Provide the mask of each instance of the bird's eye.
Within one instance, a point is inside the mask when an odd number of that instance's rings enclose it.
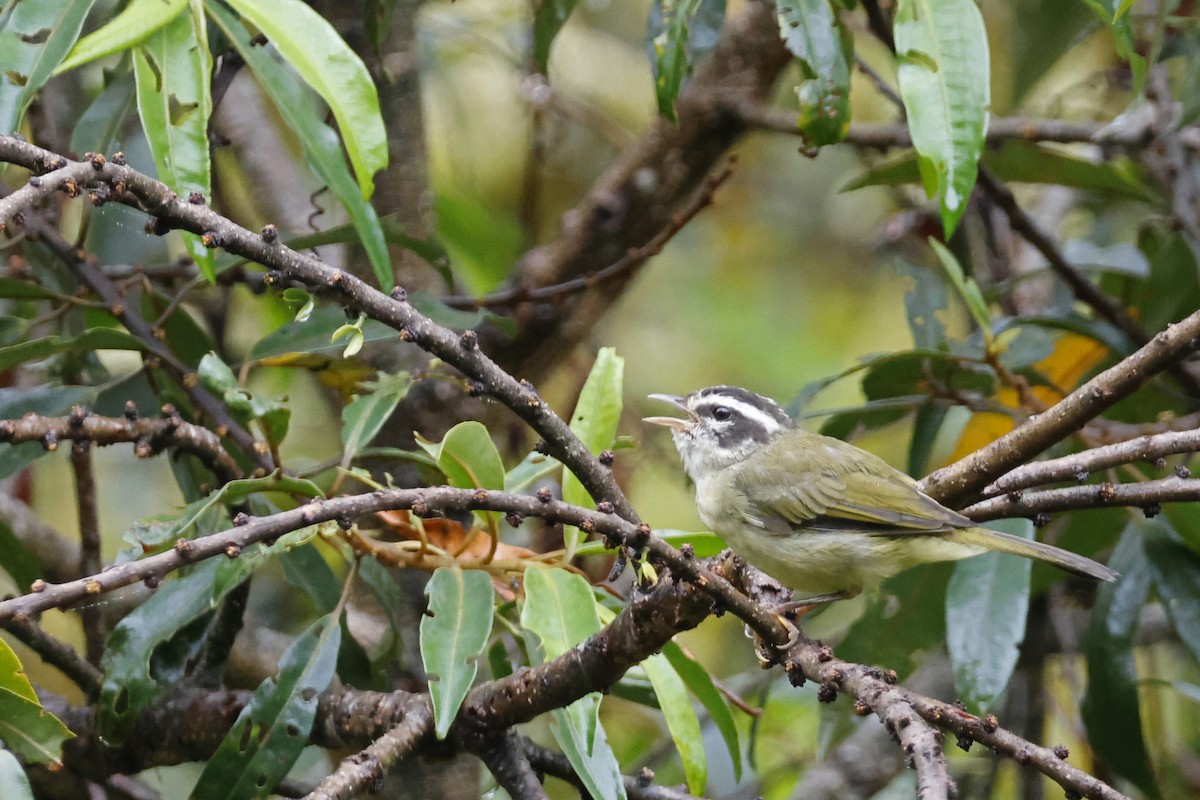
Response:
[[[711,413],[713,418],[718,421],[725,421],[731,418],[733,413],[730,408],[723,406],[716,406]]]

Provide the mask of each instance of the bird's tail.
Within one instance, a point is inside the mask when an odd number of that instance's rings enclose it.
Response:
[[[951,536],[953,540],[995,551],[1047,562],[1074,574],[1098,580],[1114,581],[1119,577],[1119,573],[1091,559],[1051,545],[980,527],[959,529]]]

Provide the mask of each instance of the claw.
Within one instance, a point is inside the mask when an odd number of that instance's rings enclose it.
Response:
[[[799,628],[784,616],[780,613],[775,616],[788,632],[788,638],[786,642],[782,644],[775,645],[775,649],[785,652],[795,646],[802,634]]]

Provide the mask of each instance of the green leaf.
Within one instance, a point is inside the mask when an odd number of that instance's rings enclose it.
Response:
[[[145,351],[145,344],[135,337],[123,331],[111,328],[91,328],[71,337],[65,337],[54,335],[0,348],[0,370],[6,370],[19,364],[46,358],[52,355],[63,353],[81,354],[103,349]]]
[[[722,0],[656,0],[651,6],[650,23],[648,27],[648,50],[653,60],[656,96],[660,113],[672,122],[676,122],[675,103],[694,63],[698,63],[714,49],[725,23],[727,4]]]
[[[799,127],[808,143],[815,145],[836,143],[843,139],[849,127],[850,64],[853,58],[853,41],[845,31],[828,0],[778,0],[777,7],[778,22],[785,46],[800,62],[802,82],[794,88],[800,103]]]
[[[1131,198],[1151,202],[1157,201],[1158,196],[1144,180],[1140,168],[1127,158],[1116,157],[1097,163],[1073,156],[1050,146],[1010,139],[998,148],[990,148],[982,153],[981,163],[1003,181],[1059,185],[1096,192],[1106,196]],[[878,163],[850,180],[840,190],[848,191],[869,186],[890,186],[915,183],[922,181],[917,156],[911,152]]]
[[[534,57],[537,68],[543,74],[547,73],[549,53],[553,41],[567,20],[577,3],[577,0],[540,0],[536,4],[533,27],[534,45]]]
[[[367,446],[375,437],[413,385],[413,378],[406,372],[391,374],[379,372],[376,381],[368,387],[373,390],[368,394],[357,395],[342,411],[343,424],[341,436],[343,447],[343,465],[348,465],[363,447]]]
[[[34,763],[61,765],[62,743],[75,735],[57,718],[44,710],[16,655],[5,640],[0,639],[0,740],[15,753]]]
[[[532,565],[525,571],[525,602],[521,611],[521,626],[538,637],[545,660],[556,658],[600,630],[600,623],[591,586],[579,575],[565,570]]]
[[[1140,612],[1149,594],[1151,578],[1143,545],[1147,530],[1155,526],[1152,521],[1135,520],[1126,528],[1108,564],[1122,575],[1119,581],[1100,585],[1092,612],[1092,619],[1084,638],[1084,649],[1088,672],[1088,688],[1081,708],[1091,744],[1097,755],[1119,774],[1151,796],[1157,796],[1153,772],[1143,734],[1137,685],[1137,672],[1133,654],[1133,638]]]
[[[477,421],[466,421],[456,425],[448,431],[440,442],[431,442],[417,435],[417,443],[434,458],[451,486],[461,488],[502,489],[504,484],[504,469],[498,452],[485,426]]]
[[[26,280],[7,278],[0,278],[0,298],[17,299],[30,299],[37,300],[54,298],[56,294],[36,283]]]
[[[898,266],[902,274],[915,282],[905,294],[904,301],[908,323],[916,347],[927,350],[939,350],[947,348],[947,339],[943,318],[948,306],[948,296],[945,283],[936,270],[901,259]]]
[[[601,348],[581,391],[569,427],[593,455],[613,446],[621,413],[624,359],[616,355],[615,348]],[[594,508],[595,501],[572,472],[564,467],[562,493],[564,502]],[[564,526],[564,538],[566,549],[566,560],[570,560],[583,537],[575,526]]]
[[[94,387],[49,385],[29,389],[19,388],[0,388],[0,419],[14,419],[31,412],[49,416],[63,415],[72,405],[93,403],[98,391]],[[40,443],[31,442],[19,445],[0,443],[0,478],[5,478],[21,470],[48,452]]]
[[[294,547],[281,554],[279,560],[280,565],[289,584],[304,591],[310,598],[318,614],[323,615],[331,613],[336,607],[341,595],[341,582],[321,554],[314,542],[309,542],[301,546]]]
[[[437,237],[447,251],[455,275],[472,295],[481,295],[493,290],[507,278],[514,262],[522,250],[525,239],[524,231],[518,221],[508,210],[497,207],[481,198],[450,186],[435,187],[434,211],[437,224]]]
[[[77,39],[94,0],[24,0],[10,4],[5,12],[0,12],[0,51],[3,55],[3,74],[0,78],[0,132],[19,132],[25,110]]]
[[[505,491],[512,492],[522,492],[544,479],[562,469],[562,464],[558,460],[534,451],[528,454],[519,464],[507,472],[505,478]]]
[[[945,640],[945,593],[953,567],[945,562],[909,569],[886,581],[877,596],[871,599],[862,617],[855,623],[838,649],[840,658],[859,662],[872,661],[896,669],[902,679],[910,674],[920,662],[926,650],[940,648]]]
[[[34,800],[34,796],[27,777],[20,763],[12,753],[6,749],[0,748],[0,796],[8,800]]]
[[[590,796],[599,800],[623,800],[626,796],[623,779],[617,759],[608,742],[605,730],[596,720],[599,703],[599,694],[593,693],[577,701],[564,709],[558,707],[552,711],[553,722],[552,733]]]
[[[77,153],[94,152],[109,153],[114,150],[133,104],[135,96],[135,81],[131,70],[110,77],[105,89],[88,107],[76,122],[69,145],[70,150]]]
[[[984,338],[985,346],[991,351],[994,335],[987,305],[977,284],[973,278],[966,277],[955,256],[941,242],[929,237],[928,242],[937,255],[953,285],[970,312]]]
[[[991,552],[956,562],[946,593],[946,630],[947,646],[954,674],[956,692],[972,713],[982,715],[993,709],[1015,669],[1019,656],[1019,645],[1023,641],[1029,604],[1031,563],[1028,559]],[[1011,519],[990,523],[987,527],[1027,539],[1034,539],[1034,526],[1028,519]]]
[[[337,133],[323,121],[324,114],[314,107],[314,103],[286,67],[274,58],[270,49],[252,45],[248,31],[216,0],[205,0],[206,9],[249,67],[287,126],[297,137],[314,172],[342,203],[371,263],[377,280],[384,292],[394,287],[394,276],[382,225],[376,211],[364,198],[364,192],[355,181],[346,163]]]
[[[212,58],[209,50],[205,17],[197,5],[185,13],[175,14],[169,23],[154,30],[133,53],[138,108],[143,130],[153,155],[158,177],[183,199],[198,191],[206,200],[211,199],[211,164],[208,135],[208,126],[212,108],[211,88]],[[214,257],[195,234],[184,232],[184,241],[201,272],[212,283],[215,279]],[[150,0],[162,7],[160,0]]]
[[[213,590],[220,561],[209,558],[183,576],[166,582],[147,601],[124,618],[110,634],[101,666],[105,676],[97,706],[97,719],[106,736],[113,742],[120,742],[131,728],[139,711],[169,687],[161,684],[152,672],[151,660],[156,649],[166,644],[183,628],[214,609],[220,599]]]
[[[1165,521],[1148,529],[1144,547],[1148,565],[1156,589],[1179,637],[1196,658],[1200,659],[1200,555],[1183,543],[1174,532],[1168,528]]]
[[[732,762],[735,781],[740,781],[742,772],[742,760],[738,732],[730,706],[717,688],[707,670],[698,662],[686,654],[680,646],[673,641],[667,643],[663,648],[662,653],[693,695],[700,701],[716,726],[726,746]]]
[[[326,306],[315,310],[307,321],[289,321],[253,345],[249,358],[257,360],[298,353],[333,353],[343,348],[331,342],[332,333],[347,321],[344,312],[340,307]],[[390,340],[398,337],[397,331],[375,320],[367,320],[361,325],[365,343]]]
[[[1126,0],[1083,0],[1093,10],[1098,18],[1110,28],[1114,38],[1115,49],[1118,55],[1129,63],[1134,80],[1133,91],[1137,95],[1141,90],[1147,65],[1145,57],[1137,52],[1137,42],[1129,14],[1124,13],[1127,8]]]
[[[76,42],[64,60],[58,65],[53,74],[59,74],[99,58],[125,50],[141,42],[181,15],[189,0],[131,0],[123,11],[101,28]]]
[[[429,678],[429,686],[434,712],[436,736],[439,740],[444,738],[477,674],[478,662],[492,630],[494,594],[490,575],[484,571],[442,567],[435,571],[426,588],[429,599],[428,611],[420,621],[420,644],[423,666]]]
[[[561,655],[599,630],[600,623],[591,586],[581,576],[562,569],[532,566],[525,571],[525,601],[521,611],[521,626],[536,637],[541,647],[531,647],[531,656],[541,662]],[[608,800],[625,797],[619,766],[598,720],[600,694],[592,692],[564,709],[555,709],[552,713],[555,738],[592,797]]]
[[[336,121],[363,197],[370,198],[374,190],[373,175],[388,165],[387,139],[376,89],[363,62],[320,14],[301,0],[228,0],[228,4],[240,15],[261,31],[299,75],[328,105]]]
[[[5,522],[0,521],[0,568],[7,572],[17,587],[26,591],[34,581],[42,577],[42,569],[39,561],[15,535]]]
[[[195,800],[246,800],[271,796],[278,782],[284,778],[308,742],[321,692],[327,688],[334,675],[341,638],[341,628],[336,617],[332,613],[317,620],[297,638],[281,658],[278,678],[269,678],[260,685],[204,769],[191,796]]]
[[[665,655],[660,653],[651,656],[643,661],[641,665],[652,685],[666,724],[682,760],[688,787],[691,793],[698,796],[703,794],[707,780],[707,763],[703,743],[700,723],[691,704],[684,682]]]
[[[939,198],[945,236],[949,239],[968,204],[987,127],[990,98],[988,43],[982,17],[974,0],[899,0],[894,25],[900,93],[906,109],[911,136],[920,160],[921,172],[927,195]]]
[[[696,558],[706,558],[717,554],[727,547],[722,539],[710,532],[695,532],[665,529],[654,529],[654,535],[678,548],[685,544],[692,545]],[[608,551],[602,540],[593,540],[582,543],[576,550],[576,556],[593,555]]]

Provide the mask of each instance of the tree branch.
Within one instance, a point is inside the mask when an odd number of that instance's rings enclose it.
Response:
[[[1158,505],[1168,502],[1192,502],[1200,500],[1200,480],[1173,476],[1164,479],[1132,483],[1103,483],[1072,487],[1030,491],[1018,490],[977,502],[962,509],[962,513],[978,521],[1015,517],[1030,517],[1053,512],[1120,506],[1140,507],[1147,510],[1148,516],[1157,513]]]
[[[1161,469],[1166,463],[1155,463],[1164,460],[1166,456],[1200,451],[1200,430],[1185,430],[1144,436],[1114,444],[1097,447],[1063,457],[1028,463],[1014,469],[984,488],[981,495],[988,497],[1049,483],[1068,480],[1083,482],[1091,472],[1119,465],[1136,462],[1149,462]]]
[[[120,443],[135,444],[134,453],[140,458],[148,458],[170,448],[196,456],[223,483],[242,477],[242,470],[222,446],[219,438],[205,427],[186,422],[168,407],[166,417],[157,420],[139,417],[136,407],[128,404],[125,418],[108,417],[92,413],[78,405],[68,417],[45,417],[31,412],[16,420],[0,420],[0,442],[15,444],[34,441],[42,443],[48,450],[55,450],[59,441],[72,440],[104,446]],[[98,571],[98,567],[83,570],[83,574]]]
[[[89,180],[113,188],[109,199],[145,209],[167,228],[180,228],[203,236],[206,242],[279,271],[279,278],[295,280],[315,291],[319,288],[339,296],[342,302],[399,331],[402,340],[418,345],[475,380],[479,392],[493,395],[543,436],[552,454],[568,466],[594,498],[610,501],[621,516],[634,522],[638,518],[611,474],[536,393],[531,385],[509,375],[479,349],[477,335],[470,331],[461,336],[427,318],[406,302],[403,288],[387,296],[345,270],[332,268],[317,259],[295,251],[278,242],[271,231],[259,236],[233,223],[207,207],[182,201],[167,186],[129,167],[110,162],[87,164]],[[60,165],[66,159],[10,136],[0,136],[0,160],[39,170],[49,163]],[[23,206],[10,202],[17,197],[31,198],[19,190],[0,202],[0,217],[11,217]],[[79,164],[70,163],[60,169],[75,174]],[[141,319],[131,315],[127,324],[137,323]]]
[[[1027,461],[1080,428],[1091,419],[1135,391],[1157,374],[1200,348],[1200,311],[1156,334],[1148,344],[1086,383],[1044,412],[1031,417],[1012,431],[957,462],[934,472],[920,482],[922,490],[944,504],[951,504],[969,497],[1000,476]]]

